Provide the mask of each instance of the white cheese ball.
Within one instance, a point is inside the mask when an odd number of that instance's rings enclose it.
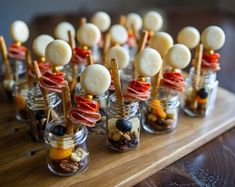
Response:
[[[105,92],[109,87],[111,83],[111,76],[107,68],[106,69],[103,65],[97,64],[93,64],[88,66],[87,66],[85,70],[82,72],[80,82],[82,87],[86,93],[93,95],[99,95]]]
[[[85,45],[90,47],[94,46],[100,41],[101,35],[100,31],[97,26],[91,23],[88,23],[84,24],[78,29],[77,34],[77,38],[82,45]]]
[[[160,30],[162,28],[163,24],[163,19],[162,17],[158,12],[154,11],[150,11],[146,13],[143,18],[144,28],[145,29],[151,31],[155,31],[153,32]]]
[[[221,48],[224,44],[225,40],[225,34],[223,30],[220,27],[216,26],[209,26],[203,31],[201,37],[201,41],[205,48],[209,50],[217,50]]]
[[[117,25],[113,25],[110,30],[110,33],[112,42],[113,42],[117,44],[121,44],[119,45],[126,43],[128,39],[128,33],[125,27],[121,25],[115,24]]]
[[[133,28],[136,30],[134,31],[139,31],[142,27],[143,24],[142,19],[138,14],[134,13],[131,13],[127,15],[127,17],[126,24],[127,28],[131,29]]]
[[[115,47],[110,48],[106,56],[107,67],[110,68],[111,66],[111,60],[112,58],[116,58],[118,63],[118,69],[123,69],[128,66],[129,62],[130,62],[130,58],[128,53],[127,50],[122,47],[118,46],[113,46]]]
[[[190,51],[185,45],[181,44],[175,44],[174,46],[169,49],[167,54],[166,57],[166,62],[174,68],[183,69],[189,65],[191,59],[191,55]]]
[[[56,38],[59,39],[63,40],[67,42],[69,41],[68,32],[69,31],[71,31],[72,35],[75,36],[75,29],[73,25],[71,23],[67,22],[62,22],[58,24],[55,28],[54,33]]]
[[[145,49],[138,53],[135,59],[134,63],[137,74],[146,77],[151,77],[158,73],[162,65],[162,59],[160,55],[155,49],[149,48],[145,48]]]
[[[149,44],[151,48],[153,48],[159,52],[162,57],[163,58],[167,53],[170,47],[171,48],[173,46],[174,42],[172,38],[168,33],[164,32],[157,32],[151,39]]]
[[[46,58],[52,65],[57,66],[61,66],[65,65],[71,60],[72,54],[72,50],[69,44],[66,42],[62,40],[54,40],[48,44],[46,48],[45,55]]]
[[[10,33],[11,37],[14,41],[23,43],[27,41],[29,37],[29,29],[26,23],[20,20],[17,20],[13,22],[10,27]]]
[[[102,32],[104,32],[108,30],[111,24],[111,20],[110,16],[105,12],[101,11],[96,13],[94,13],[96,14],[92,17],[91,22],[97,26],[100,30]]]
[[[200,40],[200,34],[198,30],[194,27],[190,26],[187,26],[180,30],[177,36],[177,42],[185,45],[190,49],[193,49],[194,48],[199,44]]]
[[[51,36],[46,34],[44,34],[37,36],[33,41],[33,45],[32,45],[34,53],[38,56],[40,57],[44,57],[45,55],[45,51],[48,44],[54,40],[52,36],[51,38]]]

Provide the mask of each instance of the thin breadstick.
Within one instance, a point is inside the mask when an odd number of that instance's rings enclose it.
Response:
[[[71,107],[71,99],[70,90],[68,85],[64,85],[66,86],[63,86],[62,91],[62,99],[63,105],[64,121],[66,129],[66,133],[69,134],[73,134],[73,125],[70,120],[68,120],[67,114]]]
[[[144,30],[142,34],[140,42],[138,46],[138,49],[137,53],[138,53],[144,49],[146,45],[148,37],[148,31]]]
[[[5,78],[9,80],[13,80],[13,76],[14,78],[12,71],[8,58],[8,54],[6,44],[3,36],[0,36],[0,45],[2,56],[2,60],[5,66]]]
[[[152,97],[150,98],[156,98],[157,96],[157,94],[160,83],[162,76],[162,65],[160,69],[160,70],[153,78],[153,84],[152,82],[153,85],[150,96]]]
[[[119,106],[121,113],[122,117],[125,117],[125,111],[123,107],[123,98],[122,94],[121,87],[120,79],[118,71],[118,65],[117,60],[116,58],[112,58],[111,61],[111,67],[112,73],[114,84],[115,89],[115,93],[117,100],[117,102]]]
[[[92,55],[88,55],[87,58],[87,64],[90,65],[94,64],[94,61]]]

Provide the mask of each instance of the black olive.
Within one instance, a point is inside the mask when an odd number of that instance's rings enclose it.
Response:
[[[44,111],[42,110],[40,110],[36,112],[35,117],[36,120],[40,121],[41,119],[46,117]]]
[[[119,119],[116,121],[116,125],[117,129],[123,132],[128,132],[132,129],[132,125],[130,121],[123,119]]]
[[[52,132],[54,135],[61,136],[65,135],[66,130],[64,126],[60,125],[55,126],[52,130]]]
[[[209,94],[206,88],[201,88],[197,93],[198,96],[203,99],[207,98]]]

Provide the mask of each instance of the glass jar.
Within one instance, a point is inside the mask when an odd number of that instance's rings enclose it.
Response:
[[[87,168],[89,160],[89,154],[87,150],[87,146],[86,143],[88,132],[85,126],[81,126],[75,134],[71,135],[67,135],[65,132],[64,116],[51,121],[46,127],[45,140],[47,141],[49,150],[47,158],[47,164],[50,171],[55,174],[61,176],[71,176],[79,173],[83,171]]]
[[[150,133],[159,134],[167,133],[172,131],[176,128],[179,114],[179,111],[180,101],[178,93],[174,92],[169,92],[169,90],[160,87],[158,90],[157,98],[151,98],[147,101],[144,104],[143,108],[143,112],[142,125],[144,130]]]
[[[216,79],[216,72],[206,71],[202,71],[200,77],[199,85],[199,89],[196,91],[193,87],[194,72],[194,68],[191,68],[190,71],[189,76],[186,80],[186,90],[184,96],[184,112],[190,116],[194,117],[199,116],[205,116],[211,113],[211,112],[214,108],[216,97],[218,85],[218,81]]]
[[[21,84],[19,85],[14,85],[13,88],[13,96],[15,101],[16,107],[16,118],[21,121],[26,121],[27,119],[27,115],[26,104],[27,96],[29,89],[28,84]]]
[[[26,73],[26,65],[24,61],[20,60],[12,60],[11,65],[12,63],[12,68],[14,75],[14,79],[17,85],[20,84],[24,81],[25,81]]]
[[[48,103],[49,104],[46,103],[41,91],[38,85],[35,85],[28,93],[27,100],[26,102],[28,118],[28,124],[30,128],[30,132],[33,138],[38,141],[44,141],[44,134],[47,121],[48,114],[49,110],[51,115],[48,117],[52,116],[52,119],[56,117],[60,111],[60,107],[61,99],[55,94],[57,93],[52,92],[47,95]]]
[[[139,102],[137,101],[124,102],[123,109],[124,107],[125,117],[123,117],[122,118],[121,111],[118,104],[116,100],[116,96],[114,94],[109,97],[107,108],[106,127],[107,147],[119,152],[123,152],[127,151],[132,150],[138,147],[140,140],[140,124],[141,114],[139,106]]]

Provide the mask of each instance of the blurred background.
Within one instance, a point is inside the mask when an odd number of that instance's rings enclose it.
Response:
[[[235,0],[170,0],[39,0],[1,0],[0,11],[0,34],[4,36],[8,45],[10,41],[9,32],[9,27],[12,21],[18,19],[23,20],[30,24],[38,17],[45,15],[54,15],[75,14],[80,15],[100,10],[106,11],[110,13],[126,13],[132,11],[141,13],[142,12],[149,9],[159,9],[166,10],[172,7],[176,7],[185,8],[190,7],[203,9],[207,8],[214,9],[218,9],[232,13],[235,12]],[[50,27],[50,25],[47,26]]]
[[[45,33],[53,35],[54,28],[60,21],[67,21],[72,23],[77,29],[80,16],[85,16],[89,19],[96,11],[105,11],[111,15],[112,19],[112,23],[117,23],[120,15],[135,12],[142,15],[149,10],[157,10],[164,17],[164,26],[162,30],[168,32],[175,39],[178,32],[182,27],[190,25],[196,27],[201,32],[206,27],[210,25],[217,25],[223,28],[226,34],[226,41],[224,47],[219,51],[223,57],[220,59],[221,69],[218,74],[218,78],[221,86],[231,91],[235,92],[235,86],[233,82],[228,80],[235,80],[235,75],[233,71],[235,67],[233,60],[233,50],[235,43],[235,39],[234,35],[235,31],[235,0],[151,0],[72,0],[7,0],[1,0],[0,11],[0,35],[4,36],[8,46],[11,42],[9,32],[9,28],[12,21],[19,19],[25,21],[29,25],[30,31],[30,36],[29,40],[25,45],[31,48],[32,41],[37,35]]]

